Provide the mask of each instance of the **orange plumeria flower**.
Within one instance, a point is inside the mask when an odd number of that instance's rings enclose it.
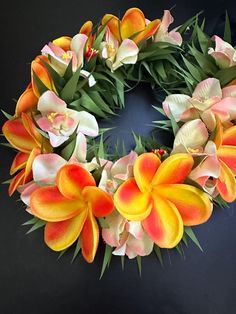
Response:
[[[148,23],[143,13],[140,9],[136,8],[129,8],[124,15],[121,21],[115,16],[111,14],[107,14],[103,17],[102,21],[102,25],[107,25],[111,32],[120,43],[127,38],[131,38],[135,43],[139,43],[141,41],[150,37],[155,34],[159,26],[161,21],[158,19],[153,20],[153,21]]]
[[[3,126],[2,130],[4,135],[10,144],[19,151],[15,157],[12,164],[10,171],[10,175],[17,173],[10,183],[9,188],[9,195],[12,195],[18,186],[22,185],[28,182],[32,179],[32,165],[34,158],[42,152],[51,152],[52,149],[49,143],[37,130],[32,120],[26,113],[22,113],[20,118],[15,118],[6,122]]]
[[[211,215],[213,206],[207,194],[195,187],[183,183],[193,167],[193,159],[191,155],[185,154],[176,154],[169,157],[163,162],[153,153],[144,153],[137,158],[134,165],[134,177],[126,181],[119,187],[114,196],[114,204],[121,215],[130,220],[135,220],[142,221],[142,226],[153,241],[159,246],[163,248],[173,248],[179,243],[183,235],[183,225],[190,226],[201,224],[208,220]]]
[[[40,188],[31,194],[30,207],[35,216],[48,222],[45,227],[45,242],[50,248],[56,251],[60,251],[65,249],[72,245],[81,234],[82,242],[81,241],[82,253],[87,262],[93,262],[97,250],[99,239],[99,228],[95,217],[104,217],[113,211],[113,201],[110,195],[96,186],[95,180],[89,172],[77,164],[67,164],[60,169],[56,178],[56,186],[48,186]]]

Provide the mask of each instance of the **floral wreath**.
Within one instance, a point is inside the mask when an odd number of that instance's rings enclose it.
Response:
[[[121,19],[108,13],[104,16],[98,26],[94,27],[92,21],[87,21],[73,38],[65,36],[56,39],[44,46],[40,54],[31,62],[31,82],[18,100],[14,116],[4,113],[8,119],[3,126],[3,133],[9,143],[5,145],[18,150],[9,173],[15,177],[7,181],[10,195],[18,191],[28,213],[34,217],[24,224],[31,225],[30,232],[44,226],[44,239],[49,248],[62,254],[75,243],[74,259],[80,251],[87,262],[93,262],[97,251],[100,234],[105,244],[105,251],[102,274],[109,264],[112,254],[121,256],[122,265],[126,254],[130,258],[137,258],[138,265],[141,270],[141,258],[154,251],[161,262],[161,250],[175,248],[181,253],[188,237],[201,247],[191,227],[204,223],[211,217],[214,203],[223,206],[236,199],[236,51],[231,44],[230,22],[226,14],[224,38],[217,36],[209,37],[204,31],[204,23],[200,24],[199,14],[170,32],[168,27],[173,21],[170,11],[165,10],[163,18],[149,21],[138,8],[130,8]],[[136,146],[130,153],[118,150],[108,154],[105,138],[107,129],[100,129],[96,119],[111,116],[124,106],[124,92],[137,86],[141,82],[149,83],[162,106],[153,106],[164,116],[162,121],[152,121],[156,130],[163,129],[174,134],[173,147],[161,146],[155,137],[147,138],[134,134]]]

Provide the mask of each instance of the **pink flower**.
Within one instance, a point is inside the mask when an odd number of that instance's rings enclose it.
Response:
[[[228,43],[224,41],[219,37],[215,35],[214,37],[213,35],[213,39],[215,42],[215,49],[211,48],[209,48],[208,53],[209,54],[214,58],[217,64],[220,68],[227,68],[236,65],[236,50]]]
[[[222,89],[221,88],[219,80],[212,78],[208,78],[197,85],[192,95],[192,97],[187,95],[179,94],[168,95],[163,103],[163,108],[167,116],[170,117],[170,113],[177,122],[184,121],[184,122],[198,118],[201,118],[207,126],[210,131],[213,131],[216,125],[216,120],[215,116],[217,115],[220,119],[222,123],[227,123],[232,120],[236,119],[236,87],[234,86],[226,87]]]
[[[130,222],[121,216],[117,211],[113,211],[110,215],[106,217],[106,221],[110,228],[102,228],[102,236],[105,242],[109,245],[116,248],[115,249],[112,254],[122,256],[127,255],[130,259],[137,256],[144,256],[148,255],[152,252],[153,248],[153,242],[148,236],[145,232],[142,227],[141,222],[135,221]]]
[[[174,20],[169,10],[164,10],[164,15],[163,15],[161,23],[156,34],[154,38],[154,42],[163,42],[172,43],[170,44],[181,46],[182,42],[182,39],[181,34],[174,29],[172,31],[168,32],[169,27],[173,22]]]
[[[81,132],[82,133],[89,136],[93,136],[93,137],[98,135],[98,125],[94,116],[84,111],[80,111],[80,112],[67,108],[67,104],[57,96],[54,92],[50,91],[46,91],[39,99],[38,105],[37,109],[41,112],[42,116],[37,119],[37,123],[42,130],[48,132],[50,142],[53,147],[57,147],[69,139],[70,135],[72,135],[77,128],[77,133]]]

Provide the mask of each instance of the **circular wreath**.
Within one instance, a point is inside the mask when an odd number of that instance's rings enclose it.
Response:
[[[18,191],[27,211],[34,217],[24,224],[31,225],[30,232],[44,226],[44,239],[49,248],[62,254],[76,242],[73,260],[80,251],[87,262],[93,262],[97,251],[100,234],[106,245],[102,273],[109,263],[112,254],[121,256],[123,264],[125,254],[130,258],[136,257],[140,269],[142,256],[148,255],[154,250],[161,261],[161,248],[176,248],[181,254],[183,242],[186,246],[188,236],[200,247],[191,227],[206,222],[211,216],[214,202],[221,206],[236,199],[236,80],[236,51],[231,44],[230,23],[227,15],[223,40],[217,36],[210,38],[204,31],[204,23],[200,24],[198,14],[176,29],[169,31],[169,26],[173,21],[170,11],[166,10],[162,19],[149,21],[137,7],[126,11],[121,20],[109,13],[104,16],[98,26],[94,27],[92,21],[87,21],[73,38],[64,36],[54,40],[43,47],[40,54],[31,62],[31,82],[18,100],[14,116],[4,113],[8,119],[2,128],[9,145],[18,151],[13,161],[10,172],[14,177],[8,181],[10,195]],[[125,106],[124,92],[136,87],[141,82],[149,83],[162,106],[153,107],[163,115],[162,121],[153,121],[154,129],[163,129],[173,133],[175,137],[173,147],[160,145],[156,137],[146,138],[134,133],[136,145],[130,153],[119,149],[108,152],[105,139],[107,129],[99,128],[97,119],[110,117]]]

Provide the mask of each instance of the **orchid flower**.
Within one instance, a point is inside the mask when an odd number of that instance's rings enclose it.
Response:
[[[140,221],[129,221],[121,216],[117,211],[113,211],[112,213],[105,218],[107,225],[108,223],[109,228],[102,228],[102,234],[103,240],[112,247],[116,247],[112,254],[122,256],[127,255],[131,259],[137,256],[144,256],[148,255],[152,252],[153,248],[153,242],[150,238],[145,232]]]
[[[174,20],[169,10],[164,10],[164,14],[161,21],[160,25],[154,38],[154,42],[163,42],[172,43],[170,44],[181,46],[182,42],[182,38],[181,34],[174,29],[172,31],[168,32],[168,31],[170,24],[172,24]]]
[[[69,247],[77,240],[80,235],[82,239],[81,243],[82,249],[82,253],[87,262],[93,262],[97,250],[99,239],[99,228],[95,217],[104,217],[111,213],[113,209],[113,202],[110,195],[96,186],[96,182],[91,174],[83,168],[75,164],[69,164],[62,167],[57,174],[56,179],[56,185],[53,185],[39,188],[32,193],[30,199],[30,207],[34,216],[47,221],[44,233],[45,242],[52,250],[61,251]]]
[[[166,248],[173,248],[179,243],[183,235],[183,225],[190,226],[201,224],[208,220],[212,212],[212,204],[207,194],[195,187],[183,183],[192,169],[194,161],[191,155],[187,154],[176,154],[169,157],[161,163],[160,159],[153,153],[144,153],[137,158],[134,165],[134,177],[127,180],[119,186],[114,195],[114,205],[122,216],[131,221],[141,221],[142,226],[147,234],[159,247]]]
[[[105,41],[101,43],[100,54],[102,58],[106,60],[106,63],[109,68],[113,71],[120,67],[124,64],[134,64],[137,62],[138,54],[139,50],[135,42],[130,39],[125,39],[121,42],[120,46],[118,41],[110,31],[107,27],[106,35],[106,39]]]
[[[224,41],[219,37],[215,35],[214,37],[213,35],[213,39],[215,42],[215,49],[211,48],[209,48],[208,53],[210,55],[214,58],[217,64],[220,68],[227,68],[236,65],[236,51],[234,47],[233,47],[228,43]]]
[[[30,117],[26,113],[22,113],[20,118],[16,118],[8,121],[4,123],[2,130],[4,135],[10,144],[19,151],[15,157],[12,164],[10,171],[10,175],[17,173],[10,183],[9,188],[9,195],[12,195],[19,185],[23,185],[31,180],[32,176],[32,165],[35,157],[41,153],[41,151],[46,152],[51,152],[52,148],[48,142],[37,130],[33,122]]]
[[[37,122],[41,129],[49,133],[50,142],[53,147],[59,146],[67,140],[74,132],[77,128],[77,131],[89,136],[98,136],[98,126],[96,120],[94,116],[84,111],[79,112],[71,109],[67,109],[67,104],[51,91],[46,91],[39,99],[38,105],[38,109],[41,113],[42,117],[38,118]]]
[[[136,44],[143,40],[148,38],[155,34],[160,24],[160,20],[158,19],[151,21],[153,22],[148,22],[143,13],[140,9],[136,8],[131,8],[126,11],[121,21],[115,16],[111,14],[107,14],[103,17],[102,21],[102,25],[107,25],[112,34],[120,45],[125,39],[133,38],[132,39]]]
[[[236,119],[236,101],[235,92],[232,92],[236,87],[231,86],[229,91],[229,87],[221,88],[219,80],[212,78],[208,78],[197,85],[191,97],[187,95],[175,94],[167,96],[163,104],[163,108],[167,116],[170,117],[170,113],[177,122],[180,121],[186,121],[194,119],[201,117],[201,118],[205,123],[210,131],[213,131],[216,125],[216,121],[215,116],[217,115],[220,119],[222,123],[227,123],[232,120]]]
[[[201,184],[206,191],[210,194],[214,196],[220,194],[223,199],[228,202],[233,202],[236,198],[236,181],[235,177],[236,173],[236,126],[231,127],[227,129],[223,132],[223,128],[219,120],[217,123],[216,133],[214,141],[209,141],[205,147],[204,152],[204,158],[196,168],[192,170],[190,174],[190,178]]]

